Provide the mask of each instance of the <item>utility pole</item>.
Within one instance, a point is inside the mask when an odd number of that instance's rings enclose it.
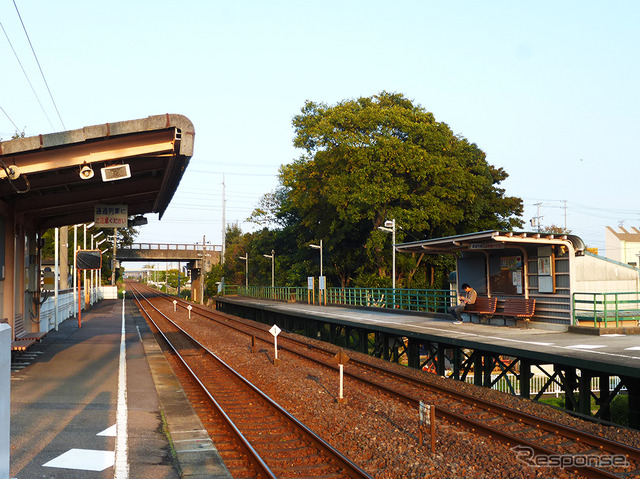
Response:
[[[205,267],[206,261],[205,250],[206,238],[204,234],[203,237],[203,241],[201,266],[200,279],[200,287],[201,291],[200,300],[200,304],[204,304],[204,289]]]
[[[116,265],[116,260],[117,238],[117,233],[118,229],[114,227],[113,242],[113,252],[112,267],[112,271],[111,286],[115,285]]]
[[[540,232],[541,230],[541,221],[544,217],[540,215],[541,211],[541,209],[542,203],[539,203],[541,202],[533,204],[538,207],[537,208],[537,216],[531,218],[530,223],[532,227],[537,227],[537,231]]]
[[[222,191],[222,236],[221,255],[220,264],[224,264],[225,260],[226,233],[226,208],[225,185],[225,177],[223,172]]]
[[[60,289],[65,290],[69,288],[68,276],[69,274],[68,247],[68,238],[69,226],[64,226],[60,228],[60,263],[59,267],[60,275]]]

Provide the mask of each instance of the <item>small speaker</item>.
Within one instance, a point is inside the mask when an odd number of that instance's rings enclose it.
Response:
[[[115,165],[101,168],[101,175],[104,182],[112,181],[129,178],[131,177],[130,168],[128,164],[123,164],[119,165]]]

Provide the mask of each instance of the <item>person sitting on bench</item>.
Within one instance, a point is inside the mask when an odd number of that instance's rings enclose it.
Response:
[[[455,319],[454,324],[462,324],[463,320],[461,314],[465,309],[469,305],[475,304],[477,297],[477,293],[469,284],[465,283],[461,286],[465,294],[459,296],[460,303],[456,306],[450,307],[448,311]]]

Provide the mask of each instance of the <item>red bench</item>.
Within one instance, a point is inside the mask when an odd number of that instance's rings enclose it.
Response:
[[[475,303],[473,305],[469,305],[465,308],[464,312],[469,314],[471,319],[471,315],[475,315],[478,316],[479,320],[492,317],[495,313],[497,305],[497,298],[482,297],[478,296]]]
[[[516,320],[521,320],[530,321],[535,311],[535,299],[531,298],[518,297],[506,298],[503,314],[506,326],[506,318],[510,317]]]
[[[18,351],[22,352],[27,350],[31,346],[42,339],[47,333],[45,332],[26,332],[24,325],[24,320],[23,315],[15,315],[13,330],[14,338],[11,344],[11,351]],[[8,322],[7,319],[3,319],[2,322]]]

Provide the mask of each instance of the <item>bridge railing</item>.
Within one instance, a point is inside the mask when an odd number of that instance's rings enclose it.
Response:
[[[202,251],[202,244],[192,244],[167,243],[134,243],[130,245],[119,246],[118,249],[145,250],[155,250],[178,251]],[[220,251],[223,247],[219,245],[205,245],[204,249],[207,251]]]
[[[603,325],[605,327],[614,322],[616,327],[624,320],[640,321],[640,292],[587,293],[576,292],[572,294],[573,310],[573,324],[578,324],[579,321],[592,320],[596,328]]]

